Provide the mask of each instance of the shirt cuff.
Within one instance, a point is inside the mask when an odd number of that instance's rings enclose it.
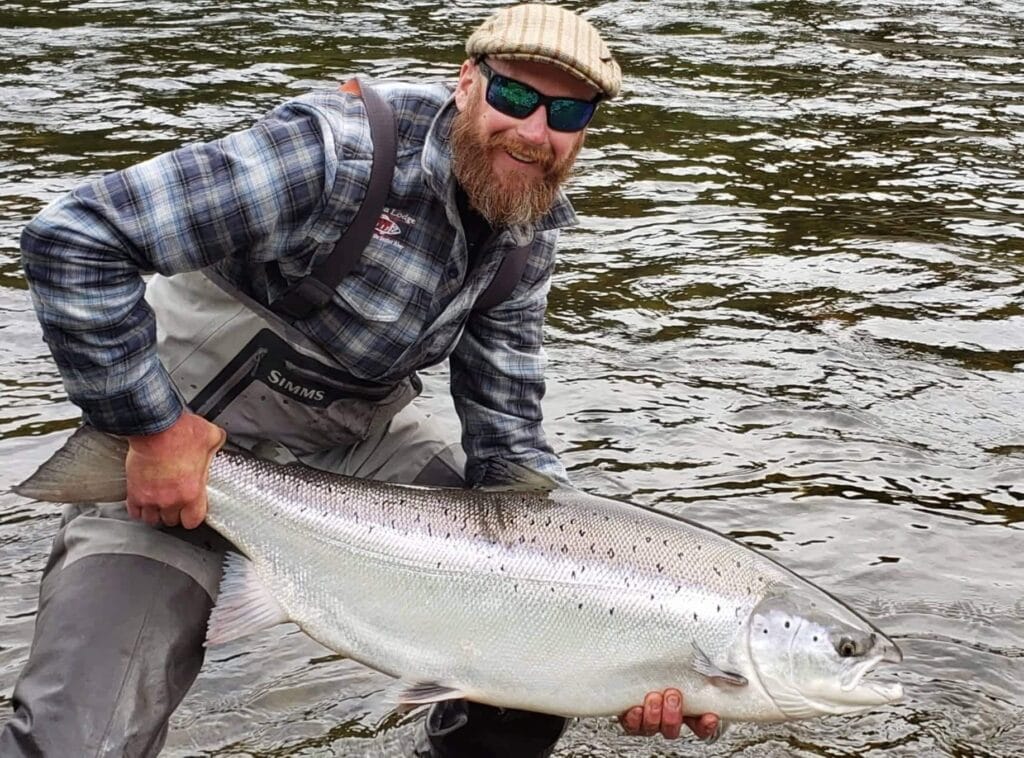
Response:
[[[82,410],[86,420],[97,429],[112,434],[123,436],[154,434],[171,427],[183,413],[184,407],[167,372],[158,360],[155,364],[135,385],[122,393],[102,398],[83,400],[73,399]]]

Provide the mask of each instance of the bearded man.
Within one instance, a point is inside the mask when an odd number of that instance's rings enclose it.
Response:
[[[68,508],[44,575],[31,658],[14,691],[15,712],[0,738],[3,756],[150,756],[163,746],[168,720],[201,668],[206,622],[217,594],[225,543],[204,524],[208,465],[225,440],[276,460],[293,460],[340,473],[407,483],[471,486],[488,482],[490,463],[501,458],[567,483],[566,472],[542,433],[541,399],[544,393],[542,327],[559,229],[576,221],[563,189],[598,103],[619,93],[621,70],[595,29],[579,16],[551,5],[531,4],[501,9],[472,34],[456,86],[385,83],[301,96],[277,108],[251,128],[210,143],[189,146],[86,183],[41,212],[22,233],[23,261],[40,321],[70,396],[92,426],[128,438],[127,501]],[[435,705],[426,718],[421,754],[439,756],[548,755],[564,727],[561,717],[498,709],[459,701]],[[451,442],[412,401],[421,388],[416,371],[449,360],[452,397],[462,425],[461,442]],[[683,722],[681,694],[656,692],[621,718],[628,732],[677,736]],[[687,721],[699,735],[714,731],[714,716]]]

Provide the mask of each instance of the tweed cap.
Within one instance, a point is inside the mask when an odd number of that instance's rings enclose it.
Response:
[[[609,99],[619,94],[622,78],[621,69],[597,31],[587,20],[572,12],[554,5],[542,3],[528,3],[505,8],[490,16],[470,37],[465,48],[471,58],[490,56],[499,58],[535,61],[555,65],[598,89]]]

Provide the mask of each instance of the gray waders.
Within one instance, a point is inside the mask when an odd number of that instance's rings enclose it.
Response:
[[[0,756],[88,757],[95,756],[157,756],[164,742],[169,718],[195,680],[203,661],[206,623],[218,590],[224,553],[231,546],[205,524],[194,530],[150,526],[129,518],[123,503],[68,506],[43,575],[35,633],[29,659],[12,694],[15,712],[0,735]],[[185,403],[229,431],[233,443],[281,462],[295,460],[338,473],[395,482],[461,486],[465,461],[460,445],[446,441],[440,425],[409,404],[421,389],[415,375],[389,387],[353,379],[335,360],[274,314],[210,274],[198,273],[153,278],[146,295],[158,318],[158,351]],[[493,708],[459,701],[440,704],[429,711],[416,755],[475,758],[549,755],[566,722],[559,717]]]

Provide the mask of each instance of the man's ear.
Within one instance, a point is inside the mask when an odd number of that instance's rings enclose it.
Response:
[[[469,102],[469,99],[475,78],[478,74],[478,70],[476,64],[471,60],[467,59],[461,66],[459,77],[455,92],[455,101],[457,108],[461,111],[465,109]]]

